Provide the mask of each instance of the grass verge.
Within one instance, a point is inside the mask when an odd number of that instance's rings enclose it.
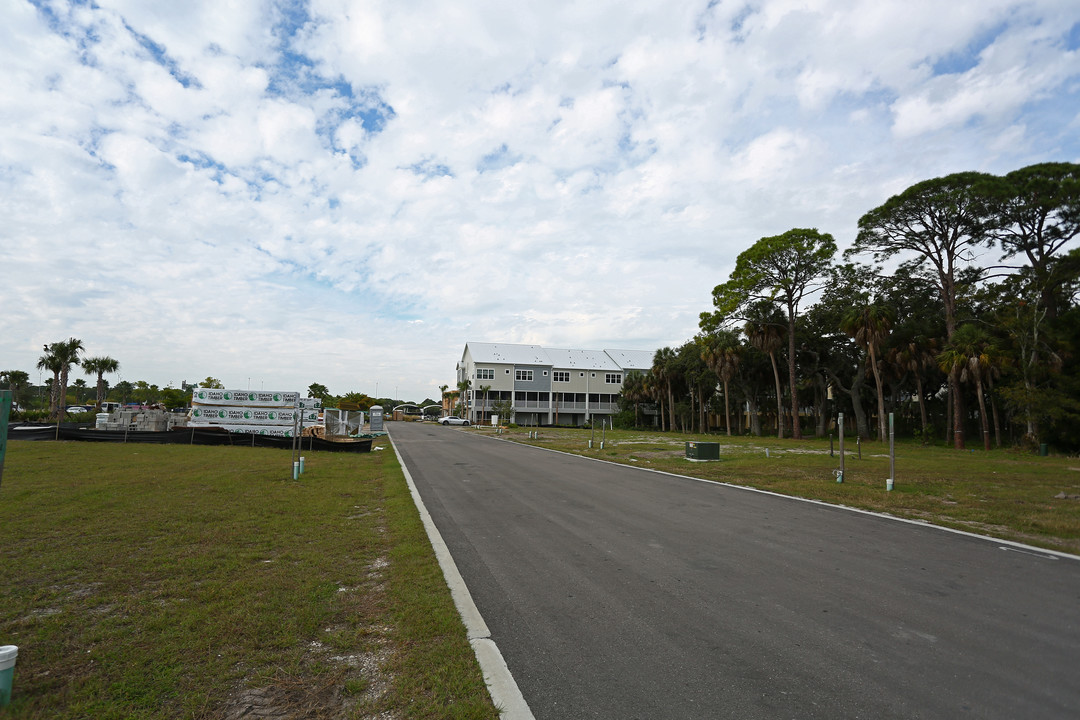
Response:
[[[840,464],[838,441],[831,446],[828,438],[803,440],[611,430],[604,433],[578,429],[542,428],[533,440],[525,428],[505,430],[497,437],[610,461],[876,511],[1080,555],[1080,458],[1042,457],[1010,450],[962,451],[907,442],[896,444],[896,474],[893,492],[885,491],[889,468],[888,443],[846,441],[844,483],[837,483],[834,472]],[[695,462],[686,459],[685,441],[720,443],[721,461]],[[492,435],[493,429],[478,427],[463,431]]]
[[[262,448],[10,442],[0,498],[0,643],[20,646],[9,718],[497,718],[478,667],[393,452],[349,455],[308,452],[302,481],[292,482],[290,453]]]

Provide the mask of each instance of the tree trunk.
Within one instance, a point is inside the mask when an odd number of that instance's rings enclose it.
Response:
[[[995,440],[995,446],[1000,449],[1001,447],[1001,427],[998,409],[995,399],[992,384],[992,382],[989,391],[994,428]]]
[[[727,436],[731,437],[731,422],[729,396],[729,382],[724,379],[723,384],[725,411],[725,423]]]
[[[946,397],[946,411],[945,415],[946,419],[946,423],[944,439],[947,446],[953,436],[953,422],[954,416],[952,411],[954,398],[954,395],[950,384]]]
[[[823,437],[827,432],[828,417],[827,406],[828,402],[827,387],[823,387],[824,383],[819,373],[815,373],[814,387],[815,391],[816,424],[815,437]]]
[[[849,394],[851,398],[853,410],[856,420],[856,430],[859,437],[869,437],[869,428],[865,411],[861,403],[861,390],[865,383],[865,370],[861,369],[856,375],[851,387]]]
[[[704,399],[704,388],[699,382],[698,389],[698,409],[699,431],[704,434],[707,434],[709,430],[706,411],[706,405]]]
[[[748,401],[748,411],[750,415],[750,419],[751,433],[756,437],[762,437],[762,428],[760,407],[755,397]]]
[[[977,397],[980,409],[980,422],[983,438],[984,450],[988,451],[991,449],[990,442],[989,420],[986,411],[985,399],[983,393],[981,379],[977,373],[975,373],[976,387]]]
[[[49,397],[50,401],[50,418],[55,420],[59,417],[57,412],[58,400],[58,393],[60,384],[59,377],[59,371],[54,373],[53,382],[50,387],[50,393]]]
[[[963,415],[962,400],[960,394],[959,368],[955,368],[949,374],[950,394],[953,395],[953,415],[954,449],[960,450],[965,449],[963,422]]]
[[[769,354],[771,361],[774,374],[777,406],[777,435],[779,439],[783,439],[784,435],[783,408],[783,403],[781,383],[775,353],[771,351]]]
[[[877,398],[878,424],[878,440],[885,443],[886,437],[886,426],[884,396],[884,390],[879,367],[876,358],[875,348],[873,343],[869,343],[869,355],[875,381]]]
[[[788,350],[788,361],[789,381],[791,396],[790,402],[792,422],[792,437],[797,440],[802,439],[801,422],[799,411],[796,371],[795,344],[795,327],[794,310],[789,307]]]
[[[670,379],[667,383],[668,398],[669,416],[670,420],[669,425],[669,430],[673,432],[675,431],[676,424],[675,419],[675,410],[674,405],[672,384],[671,384]]]
[[[922,444],[927,445],[929,441],[928,432],[929,432],[928,421],[928,415],[925,400],[922,379],[920,374],[916,371],[915,375],[921,419],[922,435]]]

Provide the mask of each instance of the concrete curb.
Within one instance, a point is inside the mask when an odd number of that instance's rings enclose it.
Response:
[[[433,521],[425,505],[398,449],[390,435],[390,441],[401,468],[459,614],[466,629],[468,638],[482,671],[485,683],[502,719],[507,720],[535,720],[532,713],[495,642],[491,639],[489,629],[475,604],[450,552]]]

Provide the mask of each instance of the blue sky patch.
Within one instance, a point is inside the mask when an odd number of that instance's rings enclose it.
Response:
[[[753,15],[755,11],[750,5],[746,5],[732,20],[730,28],[733,40],[738,44],[745,42],[746,36],[743,31],[746,20]]]
[[[966,46],[939,57],[934,62],[932,68],[934,75],[958,74],[966,72],[979,64],[979,57],[982,51],[991,45],[1008,27],[1008,23],[1000,23],[976,35]]]
[[[132,36],[149,54],[156,63],[168,71],[170,75],[185,88],[202,88],[197,78],[181,70],[178,63],[167,54],[165,47],[155,42],[150,38],[136,31],[125,21],[123,26]]]
[[[1065,35],[1065,46],[1068,51],[1075,51],[1080,49],[1080,22],[1076,22]]]
[[[454,177],[453,173],[447,165],[438,162],[432,157],[428,157],[408,167],[412,172],[422,177],[426,180],[434,178],[447,176]]]
[[[478,172],[482,173],[492,171],[497,171],[514,165],[521,160],[521,156],[511,154],[507,145],[504,142],[499,148],[492,152],[483,156],[477,165]]]
[[[197,169],[204,170],[213,170],[212,177],[214,181],[220,185],[223,183],[225,175],[230,174],[226,166],[204,153],[197,152],[193,154],[181,153],[177,155],[177,160],[183,163],[189,164]]]

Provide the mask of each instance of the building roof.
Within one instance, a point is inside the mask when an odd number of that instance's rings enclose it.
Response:
[[[620,366],[603,351],[599,351],[575,349],[548,349],[547,352],[554,368],[565,369],[614,370],[619,370]]]
[[[647,372],[651,369],[655,352],[642,350],[605,350],[605,352],[622,370],[638,370],[643,372]]]
[[[537,345],[530,345],[499,343],[483,343],[467,342],[465,351],[470,353],[474,363],[496,363],[526,365],[552,365],[551,361],[545,349]]]
[[[462,358],[463,364],[466,353],[470,354],[473,363],[494,363],[520,365],[537,365],[563,369],[615,370],[647,372],[651,369],[655,352],[646,350],[594,350],[545,348],[537,345],[467,342]]]

